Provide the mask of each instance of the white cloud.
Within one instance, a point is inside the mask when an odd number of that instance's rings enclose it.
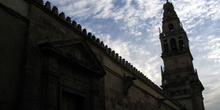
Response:
[[[190,41],[192,42],[191,44],[191,48],[196,51],[202,54],[203,53],[207,53],[202,57],[205,58],[215,60],[218,62],[220,59],[220,38],[216,37],[218,36],[210,35],[212,36],[198,36],[194,38],[190,37]]]
[[[206,109],[217,110],[219,110],[220,108],[218,106],[219,101],[215,99],[217,99],[220,98],[219,92],[220,93],[219,85],[220,83],[219,83],[220,71],[219,66],[220,68],[220,42],[219,37],[218,37],[214,35],[206,36],[207,35],[203,35],[193,38],[190,39],[191,42],[193,55],[195,59],[195,61],[194,63],[196,68],[198,68],[200,79],[203,83],[205,87],[204,93],[205,105]]]
[[[175,9],[181,20],[185,26],[186,30],[192,32],[192,33],[195,32],[191,30],[195,30],[195,27],[200,25],[204,23],[207,20],[205,19],[218,20],[220,19],[220,11],[218,11],[220,7],[220,1],[218,0],[172,0],[173,3],[175,7]]]
[[[120,40],[122,39],[113,40],[115,41],[111,40],[111,36],[108,34],[98,34],[96,35],[100,37],[99,38],[103,39],[103,40],[108,46],[109,47],[121,56],[125,57],[127,61],[128,60],[130,59],[130,46],[128,46],[132,43],[131,42],[127,42]]]
[[[205,106],[207,110],[219,110],[220,108],[218,105],[220,102],[220,100],[213,100],[215,99],[219,99],[220,97],[220,88],[219,90],[220,86],[220,82],[219,78],[214,78],[216,79],[213,84],[213,81],[210,81],[211,84],[209,84],[205,85],[206,89],[207,89],[204,94],[204,98],[205,96],[204,102],[206,106]],[[214,75],[217,77],[219,76]],[[211,80],[213,80],[212,78]]]
[[[143,0],[129,0],[125,1],[107,0],[67,0],[63,1],[59,0],[49,0],[58,6],[60,11],[64,11],[66,15],[70,16],[74,19],[81,20],[90,19],[86,23],[87,30],[91,31],[106,44],[135,66],[138,69],[157,84],[160,85],[160,65],[162,65],[162,61],[159,55],[161,54],[158,28],[161,27],[162,9],[164,1],[156,0],[151,1]],[[206,88],[204,92],[205,104],[206,109],[219,110],[217,98],[220,98],[219,91],[219,80],[215,79],[216,77],[220,77],[219,73],[220,61],[220,42],[219,38],[220,30],[219,24],[220,18],[220,0],[172,0],[173,4],[178,15],[183,24],[188,36],[192,54],[195,60],[194,61],[195,68],[198,68],[200,78]],[[108,28],[110,33],[103,32],[107,23],[112,24],[112,27]],[[92,21],[99,21],[103,20],[102,25]],[[118,33],[112,30],[117,27]],[[113,33],[121,34],[119,35],[113,35]],[[97,27],[95,30],[92,26]],[[112,23],[108,23],[110,19]]]

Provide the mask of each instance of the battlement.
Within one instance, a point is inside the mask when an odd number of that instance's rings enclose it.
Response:
[[[102,51],[114,61],[119,65],[136,77],[160,93],[167,97],[169,97],[168,95],[163,92],[162,91],[160,87],[154,83],[146,76],[130,63],[123,58],[117,53],[109,47],[102,42],[104,41],[102,41],[90,32],[89,31],[88,33],[86,29],[82,29],[82,26],[75,21],[73,20],[68,16],[66,17],[64,12],[59,13],[58,7],[54,6],[51,9],[51,3],[48,1],[44,4],[43,0],[32,0],[37,6],[41,6],[40,7],[45,9],[54,15],[58,17],[57,18],[65,22],[67,26],[68,25],[71,26],[74,30],[78,31],[81,35],[87,39],[87,41],[93,44]]]
[[[60,108],[61,109],[66,109],[70,108],[75,109],[92,109],[97,110],[112,109],[122,109],[127,110],[134,109],[138,109],[142,110],[147,109],[154,109],[185,110],[185,107],[176,101],[163,90],[155,84],[146,76],[130,63],[102,41],[101,40],[68,16],[66,16],[64,12],[59,12],[59,10],[56,6],[52,6],[50,2],[45,2],[42,0],[20,0],[16,1],[10,0],[8,1],[2,1],[0,5],[2,17],[0,17],[0,21],[3,26],[1,32],[1,46],[6,48],[2,49],[4,59],[2,59],[2,71],[3,75],[0,79],[2,81],[1,85],[4,89],[0,90],[0,94],[3,94],[4,97],[0,99],[1,104],[0,109],[14,110],[15,109],[21,110],[25,108],[30,109],[38,109],[43,110]],[[197,81],[193,81],[193,86],[202,88],[201,84]]]

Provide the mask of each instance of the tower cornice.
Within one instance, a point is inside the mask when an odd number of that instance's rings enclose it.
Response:
[[[202,92],[204,88],[198,77],[197,71],[194,69],[193,62],[193,57],[190,51],[187,34],[184,29],[175,11],[172,3],[167,0],[163,7],[164,11],[163,16],[162,27],[162,31],[159,36],[161,44],[162,52],[161,58],[162,58],[164,63],[164,67],[161,67],[161,71],[162,83],[161,87],[167,92],[175,99],[179,101],[182,104],[189,110],[204,110]]]

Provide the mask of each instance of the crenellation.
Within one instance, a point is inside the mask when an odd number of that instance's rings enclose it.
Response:
[[[45,4],[45,8],[51,11],[51,4],[48,0]]]
[[[123,57],[119,56],[119,62],[121,65],[122,58]]]
[[[90,32],[88,32],[88,38],[91,39],[92,37],[92,33]]]
[[[137,73],[138,74],[142,75],[140,76],[145,76],[143,73],[138,70]]]
[[[76,21],[72,21],[72,25],[75,29],[77,25]]]
[[[129,71],[130,69],[130,65],[131,65],[128,61],[127,68]]]
[[[135,73],[139,75],[139,77],[143,79],[143,74],[139,73]]]
[[[102,48],[104,48],[104,44],[102,40],[100,43],[100,44]]]
[[[65,20],[65,13],[63,12],[62,11],[59,15],[60,18],[64,20]]]
[[[136,74],[141,74],[141,72],[140,71],[136,71]]]
[[[139,76],[145,75],[141,72],[137,74],[141,75]]]
[[[115,56],[115,51],[113,49],[110,55],[114,60],[115,58],[114,59]]]
[[[81,32],[82,31],[82,27],[79,23],[77,26],[77,30]]]
[[[135,68],[132,64],[133,68],[132,66],[132,71],[135,75]]]
[[[131,71],[134,72],[133,69],[133,65],[130,65]]]
[[[125,61],[125,65],[123,66],[127,67],[128,63],[128,61]]]
[[[131,72],[133,73],[133,65],[131,63],[129,67]]]
[[[82,32],[83,34],[83,35],[87,36],[88,34],[87,35],[87,30],[84,28]]]
[[[71,24],[71,18],[69,16],[66,18],[66,22],[69,24]]]
[[[52,11],[52,13],[58,16],[58,12],[59,12],[57,7],[55,6],[53,6]]]
[[[107,53],[108,47],[106,44],[104,48],[105,49],[105,53]]]
[[[135,74],[139,77],[141,77],[141,73],[137,73]]]
[[[117,53],[116,52],[115,57],[115,58],[118,63],[119,57],[118,58],[119,54]]]
[[[136,67],[133,67],[133,71],[135,72],[132,73],[137,74],[136,71]]]
[[[96,40],[97,45],[98,44],[100,44],[100,39],[98,37]]]
[[[110,55],[111,51],[111,48],[108,48],[107,50],[107,54]]]
[[[150,81],[147,80],[146,79],[145,75],[142,74],[141,76],[143,80],[147,81],[148,82]]]
[[[90,31],[87,35],[87,30],[85,29],[82,30],[82,28],[80,24],[76,24],[78,23],[76,21],[72,21],[72,22],[71,24],[71,19],[72,18],[68,17],[67,16],[66,21],[69,25],[70,24],[79,31],[83,33],[83,35],[89,36],[88,37],[88,38],[100,45],[105,49],[107,54],[109,55],[118,62],[126,68],[131,71],[135,74],[143,79],[149,79],[139,71],[132,65],[127,61],[120,56],[119,55],[118,53],[114,53],[116,52],[110,48],[109,49],[107,45],[104,45],[103,41],[100,42],[100,39],[95,37]],[[58,15],[58,9],[55,5],[52,9],[52,12],[56,15]],[[51,9],[50,6],[51,8],[50,2],[46,2],[45,7],[46,8],[49,10]],[[60,18],[64,20],[65,20],[65,13],[61,12],[59,15]],[[150,82],[152,83],[151,80]]]
[[[141,73],[139,73],[142,78],[143,79],[145,75]]]
[[[125,59],[122,59],[122,64],[124,67],[125,63]]]
[[[141,73],[137,71],[139,71],[136,67],[135,72],[135,74],[139,74]]]
[[[148,78],[146,77],[147,76],[142,73],[143,72],[137,71],[137,74],[140,74],[143,80],[148,80]]]
[[[95,41],[96,37],[95,35],[92,35],[92,41]]]
[[[143,74],[130,63],[123,58],[117,53],[102,41],[86,29],[73,20],[63,12],[59,12],[58,8],[48,1],[44,5],[42,0],[23,0],[23,2],[19,2],[16,7],[23,8],[24,4],[26,6],[24,10],[28,12],[30,16],[24,16],[25,20],[19,19],[15,16],[11,16],[11,7],[6,6],[2,6],[5,1],[3,1],[0,6],[4,15],[0,19],[1,23],[11,30],[3,33],[2,42],[6,42],[5,45],[10,44],[10,40],[7,38],[14,39],[16,36],[22,39],[15,43],[16,48],[9,46],[2,52],[15,52],[4,59],[4,63],[13,59],[12,63],[14,67],[9,66],[3,70],[7,72],[11,67],[15,71],[10,71],[10,77],[12,74],[13,78],[4,80],[4,78],[8,78],[8,76],[3,75],[0,79],[3,79],[3,85],[9,92],[5,97],[13,95],[13,97],[6,99],[12,103],[3,104],[6,98],[0,98],[1,105],[6,106],[10,105],[19,110],[24,108],[33,109],[65,109],[72,108],[102,110],[106,109],[111,110],[115,109],[118,110],[122,109],[127,110],[136,109],[140,110],[149,109],[161,109],[174,110],[166,107],[173,107],[179,110],[184,110],[178,108],[175,104],[165,97],[167,101],[158,106],[157,96],[163,95],[163,91]],[[28,66],[30,71],[25,71],[17,67],[27,68],[25,67]],[[20,75],[24,75],[25,83],[21,82]],[[18,103],[13,100],[25,100],[25,103]],[[16,15],[21,11],[12,9]],[[5,22],[9,19],[13,20],[13,23]],[[195,69],[193,77],[193,78],[197,75],[197,71]],[[44,78],[44,74],[41,73],[47,73],[48,78]],[[36,44],[36,43],[47,41],[46,43]],[[25,53],[30,53],[27,58],[24,53]],[[127,94],[121,94],[125,91],[126,89]],[[20,86],[18,87],[19,83],[26,87]],[[92,96],[96,100],[90,100]],[[48,102],[47,104],[43,104],[40,102]],[[5,94],[5,91],[0,91],[1,93]],[[33,29],[27,32],[28,28]],[[11,80],[15,81],[11,85]],[[8,110],[15,110],[13,109],[5,108]],[[46,37],[38,37],[39,35]],[[58,84],[62,81],[62,85]],[[18,97],[22,94],[22,98]],[[85,107],[81,107],[81,105],[85,105]],[[22,62],[27,60],[27,63]],[[61,104],[57,102],[62,102],[63,104]],[[28,45],[25,44],[29,41]],[[18,52],[17,49],[21,49]],[[33,61],[37,61],[34,64]],[[26,39],[27,37],[31,39]]]
[[[117,52],[116,55],[114,50],[113,52],[111,48],[108,48],[107,44],[105,47],[103,41],[100,42],[100,39],[95,37],[94,34],[93,36],[91,32],[90,31],[87,35],[87,30],[85,29],[82,30],[82,28],[80,24],[77,24],[77,22],[73,20],[71,24],[71,19],[72,18],[68,17],[67,16],[66,21],[69,25],[70,24],[79,31],[83,33],[83,35],[87,36],[98,44],[102,46],[104,48],[105,48],[107,55],[108,53],[111,57],[124,66],[129,70],[135,73],[136,75],[137,73],[137,69],[127,61],[124,60],[126,59],[122,59],[121,55],[120,58]],[[62,12],[58,15],[58,14],[59,12],[57,7],[55,5],[52,9],[52,11],[56,16],[57,14],[61,19],[65,20],[65,14],[66,13]],[[47,1],[45,4],[45,8],[49,10],[51,10],[51,6],[50,2]]]

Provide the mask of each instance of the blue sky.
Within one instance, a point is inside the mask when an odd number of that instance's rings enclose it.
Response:
[[[159,30],[162,26],[163,5],[167,0],[49,0],[53,6],[57,6],[59,8],[59,12],[65,12],[65,15],[70,17],[89,31],[114,50],[121,56],[131,63],[139,70],[142,72],[157,85],[161,85],[160,66],[164,64],[160,57],[161,53],[161,48],[159,38]],[[171,0],[178,15],[188,36],[191,52],[194,58],[194,66],[198,71],[199,77],[205,88],[203,92],[205,108],[208,110],[220,110],[220,77],[220,24],[220,0]]]

